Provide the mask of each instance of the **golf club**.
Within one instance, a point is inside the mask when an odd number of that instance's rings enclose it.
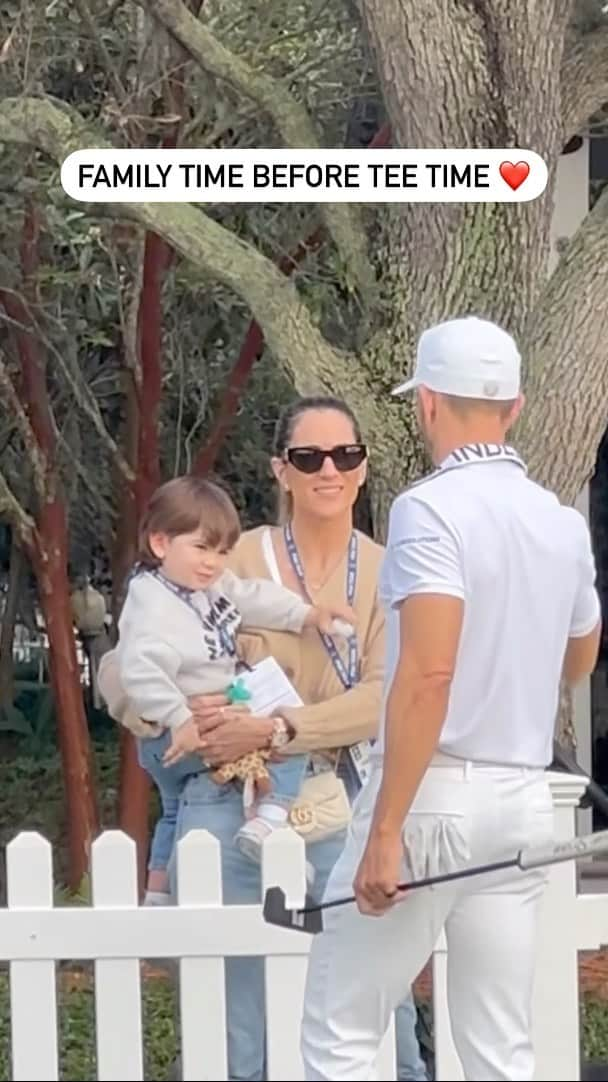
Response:
[[[412,890],[510,868],[528,869],[608,852],[608,830],[548,845],[528,847],[520,850],[516,856],[512,858],[413,881],[398,885],[398,891],[408,893]],[[282,927],[317,935],[323,928],[322,910],[355,902],[354,895],[298,909],[289,909],[286,904],[286,896],[282,888],[275,886],[267,889],[264,899],[263,914],[266,922]]]

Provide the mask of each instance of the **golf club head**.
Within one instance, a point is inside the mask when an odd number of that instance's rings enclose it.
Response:
[[[322,913],[318,910],[310,912],[288,908],[286,904],[286,895],[280,887],[275,886],[267,889],[264,896],[263,913],[264,919],[267,923],[288,929],[312,934],[316,934],[322,931],[323,925]]]

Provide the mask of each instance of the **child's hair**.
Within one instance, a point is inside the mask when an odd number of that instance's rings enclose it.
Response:
[[[192,475],[186,475],[171,480],[160,486],[151,497],[139,530],[139,562],[148,567],[156,567],[161,563],[150,547],[150,534],[163,533],[172,538],[200,529],[202,541],[210,547],[232,549],[242,533],[238,513],[229,495],[216,484]]]

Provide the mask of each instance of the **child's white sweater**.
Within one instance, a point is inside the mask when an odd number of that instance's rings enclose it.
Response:
[[[194,592],[182,591],[180,597],[163,581],[147,571],[141,571],[131,581],[118,624],[119,638],[116,653],[121,683],[132,707],[141,718],[169,728],[178,727],[191,716],[187,698],[199,694],[225,692],[236,675],[238,658],[226,651],[226,642],[233,641],[239,625],[299,633],[311,606],[295,593],[276,583],[263,579],[242,580],[227,570],[211,588]]]

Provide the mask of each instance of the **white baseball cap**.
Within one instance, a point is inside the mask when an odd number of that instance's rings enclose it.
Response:
[[[514,400],[520,393],[521,358],[513,337],[495,324],[472,315],[443,322],[424,331],[419,340],[414,377],[393,389],[392,394],[397,396],[421,386],[443,394],[489,400]]]

